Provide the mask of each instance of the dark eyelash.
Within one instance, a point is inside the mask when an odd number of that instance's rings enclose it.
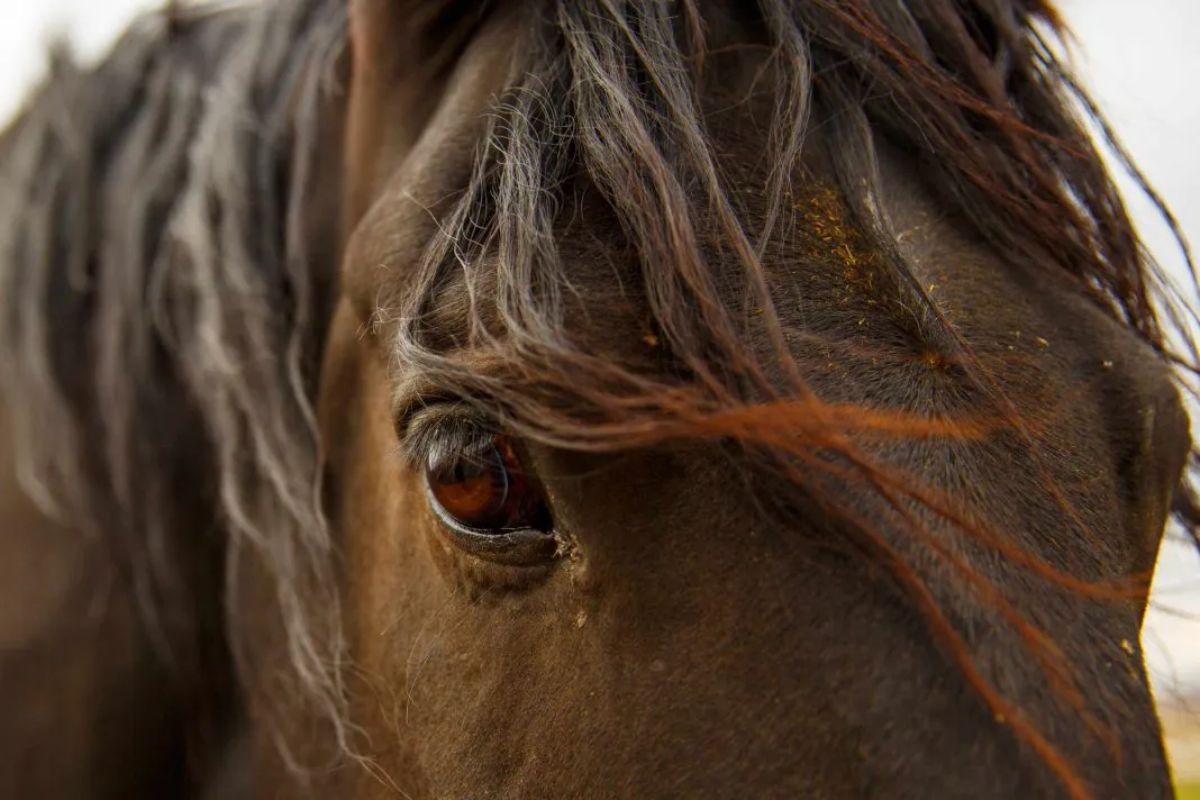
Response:
[[[486,421],[473,414],[461,403],[445,403],[422,410],[408,422],[403,438],[402,449],[407,460],[413,467],[426,468],[467,453],[481,452],[490,446],[496,434],[494,428]]]

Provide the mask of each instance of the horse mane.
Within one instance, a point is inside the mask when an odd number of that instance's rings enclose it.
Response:
[[[138,19],[96,67],[81,68],[60,48],[47,80],[0,140],[0,374],[16,441],[18,472],[24,488],[47,513],[107,543],[133,586],[151,640],[176,672],[182,694],[199,719],[214,713],[213,683],[230,672],[226,625],[236,625],[235,575],[242,546],[260,548],[288,622],[292,661],[314,696],[327,706],[341,696],[318,641],[337,641],[338,635],[313,630],[333,614],[320,608],[330,545],[318,498],[319,452],[311,407],[335,267],[315,257],[305,200],[316,169],[321,106],[340,91],[337,70],[345,38],[343,4],[324,0],[292,0],[268,5],[179,6]]]
[[[765,242],[790,227],[790,182],[811,126],[830,126],[832,166],[849,213],[917,309],[922,330],[961,361],[983,393],[1021,420],[918,281],[883,210],[874,137],[883,136],[919,162],[932,190],[995,251],[1044,268],[1048,279],[1066,280],[1167,359],[1169,330],[1179,332],[1196,361],[1170,281],[1146,254],[1087,128],[1109,129],[1056,53],[1059,18],[1043,0],[759,0],[760,23],[776,93],[764,217],[743,216],[713,147],[699,93],[707,57],[705,19],[699,0],[621,4],[605,0],[545,0],[543,15],[530,15],[529,43],[495,109],[469,184],[447,211],[419,268],[418,292],[380,309],[375,325],[392,336],[397,362],[460,394],[522,435],[566,448],[615,450],[674,439],[724,437],[773,452],[773,464],[792,482],[801,478],[795,463],[817,450],[834,452],[875,491],[922,501],[941,517],[960,522],[954,509],[860,465],[841,424],[789,364],[763,264]],[[26,486],[43,504],[84,529],[114,539],[168,648],[198,648],[203,633],[188,628],[184,548],[179,536],[181,492],[208,497],[220,511],[206,531],[232,570],[249,547],[273,577],[295,675],[329,717],[341,720],[345,709],[331,538],[319,504],[320,455],[313,420],[314,385],[332,269],[310,257],[303,212],[322,100],[338,93],[329,81],[345,37],[340,0],[278,0],[255,6],[142,19],[98,68],[82,71],[64,60],[0,145],[0,349]],[[655,332],[681,368],[667,379],[584,352],[564,324],[573,276],[554,239],[564,187],[579,164],[614,213],[638,258]],[[474,339],[507,359],[517,380],[482,374],[438,350],[426,325],[430,300],[451,275],[497,299],[471,321]],[[1031,729],[1025,732],[1071,788],[1080,788],[1060,756]],[[1194,537],[1199,515],[1183,500],[1175,512]],[[993,705],[1004,702],[976,675],[973,681]],[[923,603],[917,574],[902,578]]]

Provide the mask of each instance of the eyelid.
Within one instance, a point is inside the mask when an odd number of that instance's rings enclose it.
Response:
[[[430,466],[442,454],[460,453],[485,448],[496,434],[495,426],[462,400],[447,400],[424,404],[408,415],[404,422],[397,421],[398,428],[403,424],[403,429],[399,431],[401,448],[407,460],[414,465],[424,467]]]
[[[402,440],[406,437],[415,419],[432,410],[437,410],[446,405],[452,406],[465,405],[457,396],[445,393],[427,384],[405,386],[395,397],[392,410],[393,425],[398,438]]]

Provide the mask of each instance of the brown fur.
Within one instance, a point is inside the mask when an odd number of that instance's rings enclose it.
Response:
[[[1075,91],[1041,38],[1054,14],[1042,4],[766,2],[756,14],[735,3],[353,3],[349,59],[340,58],[341,12],[318,0],[175,19],[142,62],[115,57],[97,73],[126,88],[126,110],[76,133],[55,105],[88,80],[58,78],[5,140],[7,295],[3,317],[12,409],[27,439],[15,449],[39,499],[108,542],[136,600],[123,613],[135,659],[143,629],[175,661],[162,695],[191,744],[195,792],[254,771],[259,793],[328,796],[1167,796],[1171,790],[1137,641],[1149,573],[1189,444],[1166,351],[1155,274],[1065,97]],[[554,513],[557,558],[527,567],[491,563],[456,547],[424,499],[422,413],[451,398],[451,414],[516,434]],[[12,500],[21,552],[50,537],[24,500]],[[62,754],[96,752],[86,724],[75,735],[61,712]],[[84,371],[72,331],[96,336],[97,368]],[[155,107],[181,126],[177,144],[154,127]],[[60,238],[61,205],[91,224]],[[228,608],[229,645],[210,627],[215,608]],[[59,615],[47,594],[42,636],[51,643]],[[116,681],[152,668],[110,660]],[[163,774],[172,759],[147,754],[146,775]],[[211,713],[197,715],[187,698],[213,697]],[[222,579],[206,570],[214,552],[226,562]],[[239,695],[222,673],[236,662]],[[139,100],[159,85],[160,106]]]

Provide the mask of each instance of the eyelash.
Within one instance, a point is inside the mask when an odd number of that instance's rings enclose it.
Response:
[[[401,445],[406,460],[412,467],[424,469],[435,466],[451,454],[480,451],[486,448],[497,434],[497,430],[474,414],[460,401],[428,406],[420,411],[405,427]]]

